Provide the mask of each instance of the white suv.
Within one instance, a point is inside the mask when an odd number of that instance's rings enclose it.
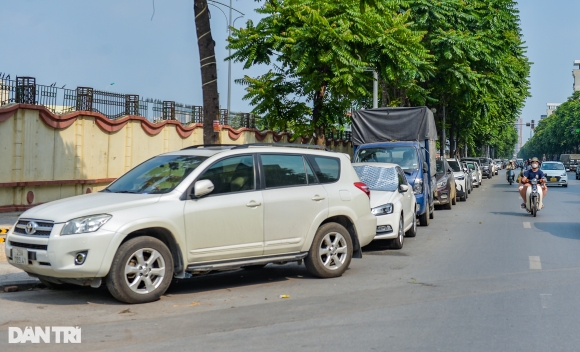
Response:
[[[375,235],[376,217],[371,213],[368,187],[360,182],[347,155],[320,150],[245,145],[212,147],[196,146],[154,157],[142,163],[118,179],[101,192],[64,199],[37,206],[23,213],[6,237],[6,253],[10,263],[39,279],[48,286],[69,283],[99,287],[103,280],[113,296],[124,303],[140,303],[156,300],[166,291],[173,277],[180,278],[212,271],[264,266],[269,263],[305,262],[308,272],[319,277],[337,277],[344,273],[353,257],[362,257],[361,247],[370,243]]]

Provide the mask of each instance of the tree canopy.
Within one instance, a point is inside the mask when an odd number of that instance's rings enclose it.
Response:
[[[425,105],[435,108],[439,131],[446,130],[452,152],[467,147],[471,153],[477,153],[483,145],[488,145],[505,154],[515,145],[516,133],[513,127],[529,91],[528,75],[530,67],[520,33],[518,13],[513,0],[375,0],[371,1],[351,0],[267,0],[257,11],[265,16],[257,25],[249,21],[244,29],[234,30],[229,44],[235,52],[230,59],[244,63],[246,67],[259,64],[271,65],[270,72],[258,77],[246,77],[240,81],[247,89],[247,97],[255,107],[253,112],[262,116],[266,128],[287,129],[301,133],[315,133],[319,143],[324,143],[324,131],[348,124],[347,113],[352,107],[368,107],[372,89],[372,70],[379,74],[382,106],[410,106]],[[443,111],[447,116],[443,125]]]
[[[553,114],[539,121],[533,136],[521,149],[519,153],[520,157],[524,158],[541,157],[544,153],[550,159],[557,159],[559,154],[574,153],[578,153],[578,147],[580,144],[580,92],[575,92],[569,99],[558,107]]]

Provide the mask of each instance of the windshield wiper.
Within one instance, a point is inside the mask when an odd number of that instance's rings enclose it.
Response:
[[[106,188],[102,190],[100,191],[102,192],[113,192],[107,188]]]
[[[113,193],[128,193],[135,194],[139,193],[139,192],[124,190],[122,191],[118,191]]]

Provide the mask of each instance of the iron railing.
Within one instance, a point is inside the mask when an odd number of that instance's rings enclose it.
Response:
[[[32,77],[17,77],[13,79],[0,73],[0,106],[16,103],[39,105],[45,106],[52,112],[56,114],[64,114],[76,111],[85,111],[98,112],[113,120],[129,115],[142,116],[153,122],[158,122],[164,120],[175,120],[185,125],[203,122],[203,107],[155,99],[143,99],[134,94],[122,94],[98,90],[88,87],[78,87],[74,89],[59,87],[55,84],[48,86],[36,84],[36,79]],[[234,112],[228,113],[227,109],[220,109],[219,116],[220,123],[236,129],[243,128],[257,128],[264,127],[263,122],[256,116],[250,113]],[[331,131],[326,136],[331,139],[351,139],[350,131]]]

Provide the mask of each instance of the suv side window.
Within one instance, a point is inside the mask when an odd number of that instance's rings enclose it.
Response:
[[[310,165],[306,159],[303,159],[306,171],[307,176],[308,184],[317,184],[318,182]]]
[[[320,183],[333,183],[338,181],[340,176],[340,159],[332,157],[326,157],[314,155],[308,155],[307,158],[310,162],[314,169],[314,171]]]
[[[264,171],[265,187],[270,188],[294,186],[303,185],[307,185],[307,179],[305,165],[302,155],[284,154],[264,154],[260,156]]]
[[[200,176],[198,180],[210,180],[214,185],[214,190],[210,195],[222,194],[226,193],[255,190],[255,183],[254,160],[253,155],[243,155],[222,159],[211,166]]]

